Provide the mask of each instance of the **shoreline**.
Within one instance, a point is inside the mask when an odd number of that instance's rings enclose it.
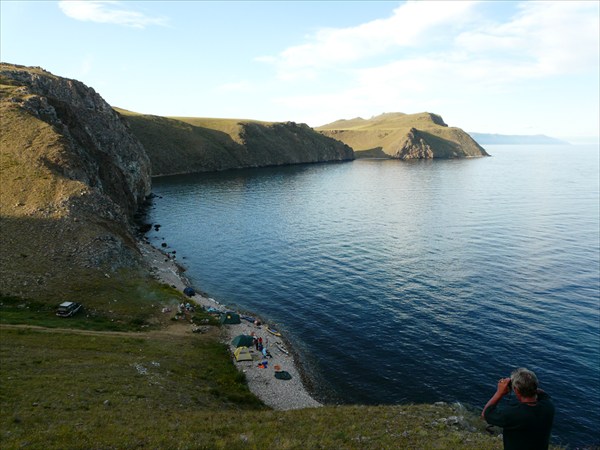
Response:
[[[257,325],[246,320],[242,319],[240,324],[225,324],[221,326],[220,341],[224,343],[229,347],[233,364],[245,375],[249,389],[255,395],[266,405],[276,410],[287,410],[320,407],[324,405],[314,399],[306,387],[295,353],[289,350],[283,337],[274,335],[267,331],[267,324],[261,324]],[[166,254],[143,239],[137,239],[138,248],[152,275],[158,280],[174,288],[183,293],[184,288],[191,285],[181,272],[186,269]],[[261,338],[271,357],[266,357],[253,347],[249,347],[250,353],[252,357],[252,361],[236,361],[234,355],[235,348],[231,342],[233,338],[241,334],[250,335]],[[205,309],[213,308],[222,312],[231,311],[226,306],[203,294],[197,292],[194,296],[188,297],[190,302]],[[292,377],[288,380],[281,380],[274,377],[276,369],[288,372]],[[267,361],[266,367],[258,367],[263,361]],[[242,317],[242,313],[234,311]]]

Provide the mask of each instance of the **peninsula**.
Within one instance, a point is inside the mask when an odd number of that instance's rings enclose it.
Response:
[[[155,176],[216,171],[242,168],[276,166],[295,164],[345,161],[354,160],[354,152],[349,146],[339,141],[318,133],[306,125],[293,122],[265,122],[243,119],[232,119],[165,117],[139,114],[121,109],[116,109],[128,124],[132,132],[142,143],[152,163],[152,175]]]
[[[485,150],[467,133],[459,128],[449,127],[438,114],[426,113],[410,114],[398,113],[385,113],[370,119],[356,118],[348,120],[341,120],[315,128],[324,135],[340,140],[353,148],[357,157],[374,157],[407,160],[411,159],[462,158],[489,156]]]

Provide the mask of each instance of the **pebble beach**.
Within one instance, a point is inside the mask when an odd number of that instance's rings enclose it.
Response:
[[[250,390],[268,406],[276,410],[287,410],[318,407],[323,405],[312,397],[304,384],[294,356],[281,336],[277,336],[268,331],[268,325],[242,319],[240,324],[222,324],[221,340],[229,346],[233,362],[240,371],[244,373]],[[190,285],[181,274],[182,268],[170,257],[146,242],[139,241],[138,246],[140,251],[150,268],[154,276],[161,282],[174,287],[181,292]],[[231,342],[237,335],[248,335],[261,338],[264,346],[269,352],[267,358],[253,346],[249,346],[251,361],[236,361],[234,355],[235,347]],[[194,307],[222,311],[232,311],[215,300],[197,292],[188,300]],[[291,375],[291,379],[283,380],[275,377],[276,371],[285,371]],[[193,328],[190,324],[190,334],[194,333]]]

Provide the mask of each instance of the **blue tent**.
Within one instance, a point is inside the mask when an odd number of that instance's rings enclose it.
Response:
[[[195,291],[194,289],[190,287],[186,287],[183,291],[184,294],[190,297],[194,296],[195,295]]]

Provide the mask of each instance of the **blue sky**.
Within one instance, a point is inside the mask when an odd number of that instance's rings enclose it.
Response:
[[[448,124],[470,131],[510,134],[545,134],[557,137],[599,136],[599,1],[514,2],[420,1],[399,2],[357,1],[256,2],[126,1],[16,2],[1,0],[1,58],[4,62],[41,67],[57,75],[77,79],[94,88],[112,105],[143,113],[170,116],[220,117],[303,122],[315,127],[342,118],[369,117],[386,112],[433,112],[441,115]]]

